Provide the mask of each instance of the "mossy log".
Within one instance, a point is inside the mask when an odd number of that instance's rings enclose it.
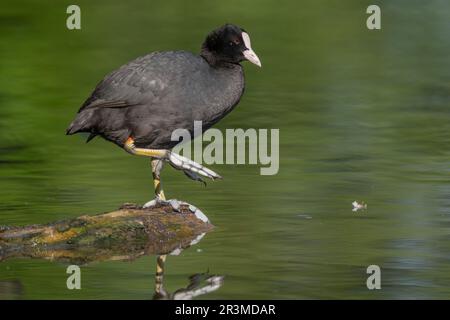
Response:
[[[151,254],[166,254],[188,247],[204,234],[212,229],[213,225],[198,218],[190,209],[188,205],[184,204],[176,211],[169,205],[161,205],[147,209],[128,204],[115,211],[91,216],[86,215],[71,219],[40,225],[34,225],[22,227],[0,227],[0,261],[12,257],[31,257],[65,261],[78,264],[101,260],[130,260],[142,255]]]

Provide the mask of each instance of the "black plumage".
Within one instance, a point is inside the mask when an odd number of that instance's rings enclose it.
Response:
[[[76,117],[67,130],[67,134],[82,132],[90,133],[89,140],[98,135],[123,147],[126,140],[131,136],[137,147],[156,149],[170,149],[179,142],[170,140],[173,130],[180,128],[187,129],[193,134],[194,120],[202,121],[203,129],[207,129],[219,121],[237,105],[244,91],[244,75],[240,62],[247,59],[260,66],[259,60],[251,49],[248,35],[239,27],[227,24],[209,34],[203,44],[200,55],[182,51],[155,52],[133,60],[105,77],[97,86],[91,95],[81,107]]]

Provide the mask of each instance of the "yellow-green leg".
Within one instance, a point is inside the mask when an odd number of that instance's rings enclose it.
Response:
[[[168,294],[164,288],[163,282],[164,274],[164,268],[167,255],[159,255],[161,256],[157,256],[156,266],[155,283],[155,290],[154,299],[166,299],[168,296]]]
[[[164,274],[164,268],[167,255],[161,255],[157,257],[156,265],[155,284],[155,296],[159,299],[167,298],[167,293],[164,288],[163,282]],[[163,164],[161,159],[152,159],[151,162],[152,172],[155,191],[155,196],[161,200],[166,200],[162,186],[160,177],[160,173]]]
[[[164,161],[168,162],[176,169],[184,171],[187,175],[189,177],[194,180],[199,180],[199,175],[207,177],[213,180],[216,179],[221,179],[221,176],[209,169],[187,158],[177,154],[165,149],[149,149],[136,147],[134,143],[134,139],[131,137],[129,137],[124,144],[124,149],[128,152],[135,155],[145,156]],[[155,171],[159,174],[160,169]]]
[[[152,172],[154,185],[155,193],[156,197],[157,197],[161,200],[166,200],[163,189],[162,188],[162,184],[160,176],[160,172],[162,168],[163,164],[162,160],[160,159],[152,159],[151,162]]]

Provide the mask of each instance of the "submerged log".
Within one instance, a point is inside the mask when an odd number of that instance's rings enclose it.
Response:
[[[183,249],[198,241],[204,234],[213,228],[212,224],[199,218],[187,204],[182,204],[177,212],[169,205],[161,205],[147,209],[134,205],[126,204],[116,211],[90,216],[86,215],[71,219],[40,225],[34,225],[22,227],[0,227],[0,261],[12,257],[25,257],[44,258],[81,264],[101,260],[130,260],[142,255],[151,254],[166,254]]]

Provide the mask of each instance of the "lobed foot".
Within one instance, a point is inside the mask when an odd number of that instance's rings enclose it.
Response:
[[[180,209],[181,205],[186,205],[188,206],[190,211],[196,215],[196,217],[204,222],[209,222],[209,220],[206,216],[201,210],[194,206],[186,202],[177,200],[177,199],[164,200],[159,198],[160,197],[156,197],[156,198],[150,201],[143,205],[143,208],[150,208],[154,207],[158,205],[170,205],[173,209],[175,211],[180,213]]]
[[[204,176],[213,180],[218,179],[222,179],[222,177],[213,171],[185,157],[175,153],[169,152],[167,156],[167,161],[176,169],[184,171],[187,176],[192,179],[202,181],[199,175]]]

